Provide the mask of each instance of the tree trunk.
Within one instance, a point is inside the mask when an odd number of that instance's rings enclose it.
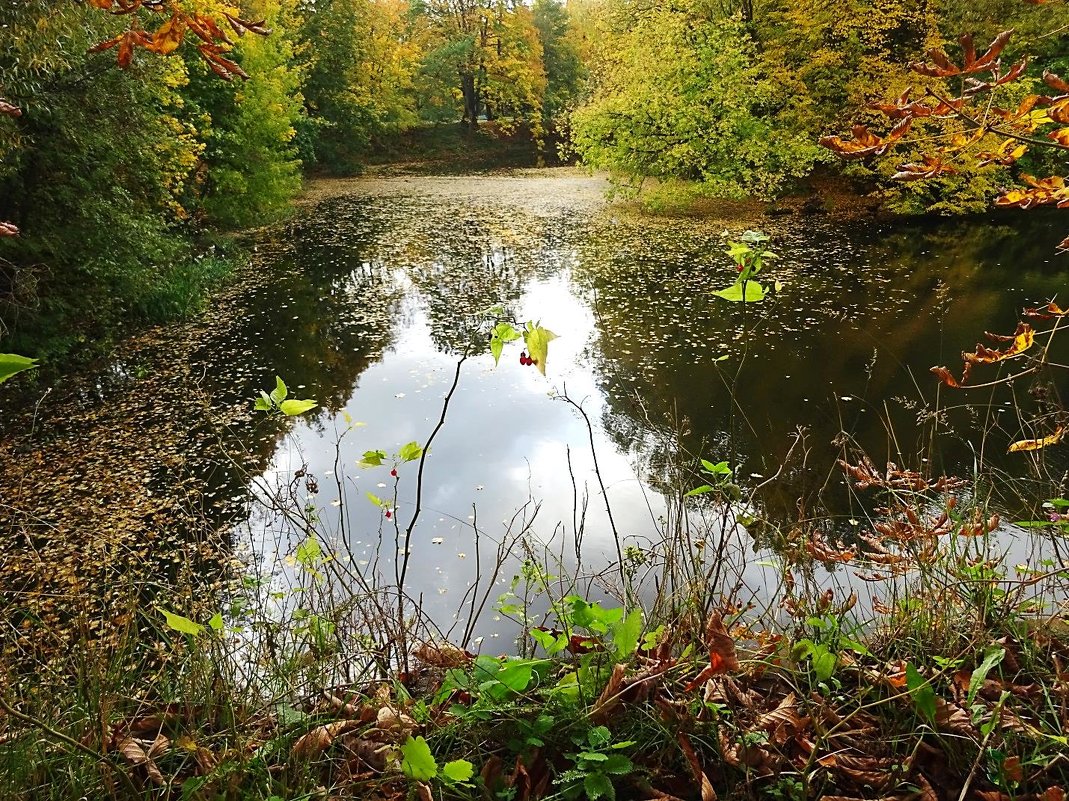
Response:
[[[475,78],[474,74],[461,74],[461,87],[464,103],[464,110],[462,122],[472,129],[478,128],[479,101]]]

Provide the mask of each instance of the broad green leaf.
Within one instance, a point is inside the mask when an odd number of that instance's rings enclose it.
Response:
[[[565,632],[555,636],[550,632],[539,629],[530,629],[530,636],[544,649],[547,655],[551,656],[563,650],[567,647],[569,640],[568,636]]]
[[[714,475],[723,476],[732,476],[732,470],[726,460],[715,464],[702,458],[701,463],[706,472]]]
[[[505,343],[514,341],[518,339],[522,336],[510,323],[504,322],[500,322],[493,329],[491,335],[491,351],[495,359],[495,365],[499,362],[503,347]]]
[[[911,695],[918,710],[928,722],[934,722],[936,712],[935,693],[930,684],[926,682],[917,669],[911,662],[906,664],[906,680],[907,688]]]
[[[542,326],[529,324],[529,328],[524,334],[527,352],[543,376],[546,372],[546,362],[548,354],[548,346],[551,341],[557,338],[555,334]]]
[[[602,798],[615,799],[615,793],[611,780],[605,775],[601,773],[589,773],[584,777],[583,786],[588,801],[597,801]]]
[[[530,683],[533,676],[533,666],[529,660],[516,660],[505,664],[494,678],[506,687],[510,690],[518,693],[525,691]]]
[[[711,293],[726,300],[734,302],[755,302],[763,300],[765,296],[764,288],[757,282],[752,280],[745,282],[745,296],[744,298],[743,282],[737,282],[730,287],[722,290],[717,290]]]
[[[381,508],[385,505],[385,502],[380,498],[374,494],[369,491],[366,494],[367,498],[375,505]]]
[[[287,416],[296,416],[304,413],[316,407],[318,402],[311,400],[300,400],[293,399],[282,401],[279,405],[280,410]]]
[[[446,763],[442,768],[441,773],[444,779],[452,783],[467,782],[474,776],[474,767],[472,763],[466,760],[454,760]]]
[[[714,491],[715,488],[706,484],[698,487],[687,492],[684,497],[690,497],[699,495]]]
[[[364,453],[361,460],[358,465],[365,468],[372,467],[381,466],[387,455],[384,450],[369,450]]]
[[[410,462],[419,459],[423,453],[423,449],[417,442],[413,441],[401,447],[398,455],[404,462]]]
[[[973,700],[980,689],[989,672],[1002,661],[1006,652],[1004,648],[996,646],[988,649],[982,662],[972,674],[970,679],[967,697],[968,703],[972,704]]]
[[[23,371],[35,368],[38,360],[16,354],[4,353],[0,353],[0,383],[2,383],[14,375]]]
[[[261,396],[255,399],[255,409],[258,411],[270,412],[273,407],[270,397],[267,393],[261,391]]]
[[[198,624],[186,617],[168,611],[163,609],[160,609],[165,618],[167,626],[172,629],[181,633],[188,634],[195,637],[201,633],[204,627]]]
[[[297,562],[306,567],[310,567],[320,562],[322,558],[322,549],[317,539],[313,536],[309,536],[297,546],[295,553],[295,558]]]
[[[630,773],[634,770],[634,765],[631,759],[623,754],[615,753],[609,755],[607,760],[598,766],[599,771],[606,774],[623,775]]]
[[[593,751],[585,751],[587,752],[582,752],[578,755],[580,758],[590,762],[604,762],[608,760],[609,756],[601,752]]]
[[[617,660],[622,661],[633,655],[638,646],[642,628],[642,614],[640,609],[635,608],[622,620],[611,627],[613,642],[615,647]]]
[[[822,645],[817,645],[814,650],[812,658],[814,673],[818,681],[827,681],[834,673],[837,662],[837,659],[835,654]]]
[[[222,631],[224,624],[224,620],[220,612],[217,612],[209,619],[208,624],[214,631],[218,632]]]
[[[402,758],[401,767],[404,774],[410,778],[419,781],[428,781],[438,775],[438,766],[425,739],[421,736],[414,738],[409,736],[401,746]]]
[[[605,725],[599,725],[590,729],[588,733],[588,742],[594,747],[601,747],[609,744],[612,739],[611,731]]]
[[[270,398],[276,405],[281,404],[283,400],[285,400],[288,394],[288,390],[286,385],[280,377],[276,376],[276,387],[270,394]]]

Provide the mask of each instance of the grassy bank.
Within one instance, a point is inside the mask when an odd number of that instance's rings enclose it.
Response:
[[[359,581],[345,558],[310,538],[295,554],[297,579],[287,588],[247,573],[223,595],[131,583],[115,601],[124,612],[98,618],[70,606],[71,640],[66,650],[45,656],[29,619],[4,632],[5,687],[0,697],[0,795],[9,799],[70,798],[296,799],[301,798],[892,798],[1061,799],[1068,778],[1069,634],[1065,621],[1066,571],[1000,569],[984,508],[959,509],[943,497],[912,493],[903,514],[870,520],[876,532],[894,527],[899,534],[848,551],[821,539],[819,521],[811,521],[784,552],[780,587],[762,604],[740,587],[735,574],[747,536],[738,518],[715,502],[703,505],[719,522],[642,556],[676,590],[621,603],[586,601],[592,576],[562,576],[553,564],[533,558],[535,543],[514,543],[529,554],[506,596],[489,599],[488,609],[516,618],[521,637],[502,657],[465,636],[448,643],[411,605],[398,619],[396,590]],[[879,583],[882,602],[809,589],[814,572],[832,562],[866,574]],[[641,594],[628,567],[614,564],[600,577],[623,597]],[[490,575],[471,597],[487,600]],[[933,502],[948,514],[932,521]]]

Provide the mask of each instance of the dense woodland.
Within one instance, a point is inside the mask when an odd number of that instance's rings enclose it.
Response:
[[[895,158],[844,166],[817,139],[856,122],[880,122],[870,103],[900,94],[918,79],[909,62],[967,30],[984,43],[1001,29],[1016,29],[1007,57],[1028,53],[1033,65],[1008,91],[1022,97],[1040,86],[1043,67],[1058,73],[1069,57],[1060,27],[1069,17],[1063,4],[1037,7],[1007,0],[962,3],[889,0],[776,0],[648,2],[644,0],[537,0],[532,4],[484,0],[245,0],[239,9],[217,0],[192,4],[208,19],[252,21],[201,40],[169,23],[169,3],[6,1],[0,7],[0,94],[15,110],[0,116],[0,219],[14,223],[21,235],[0,237],[0,321],[7,348],[47,359],[105,340],[121,321],[165,319],[196,309],[205,289],[241,257],[217,232],[266,224],[285,212],[307,173],[353,174],[384,153],[405,157],[404,134],[524,137],[543,159],[562,158],[612,172],[625,189],[654,177],[661,200],[705,196],[770,198],[804,189],[813,174],[845,174],[881,191],[885,206],[895,211],[957,213],[982,209],[1015,170],[1049,175],[1049,153],[1028,153],[1013,167],[967,159],[929,181],[893,186],[887,181],[899,163],[920,157],[920,144],[900,146]],[[963,122],[916,120],[912,140],[923,143],[936,124],[942,136]],[[152,34],[139,41],[116,39],[132,27]]]

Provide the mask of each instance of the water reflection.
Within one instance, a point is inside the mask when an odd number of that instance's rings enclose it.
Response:
[[[612,513],[626,545],[652,543],[671,508],[662,495],[681,452],[732,462],[742,482],[751,486],[776,473],[800,426],[807,431],[805,465],[792,465],[763,495],[775,515],[796,515],[798,500],[823,487],[824,508],[848,518],[853,507],[831,466],[844,440],[862,446],[877,461],[931,459],[936,469],[971,474],[984,427],[995,444],[985,456],[999,462],[1006,444],[1021,433],[1000,398],[984,397],[985,410],[953,408],[933,431],[927,424],[938,390],[927,369],[934,364],[960,365],[960,355],[984,330],[1012,332],[1021,305],[1048,300],[1065,284],[1066,270],[1051,254],[1062,233],[1046,216],[922,225],[843,227],[828,223],[777,223],[773,238],[785,291],[761,306],[728,305],[708,293],[734,280],[718,230],[689,221],[642,221],[557,203],[532,208],[508,196],[453,197],[439,189],[426,196],[417,180],[410,187],[345,195],[308,210],[264,256],[263,268],[272,279],[248,299],[253,310],[244,329],[200,352],[207,375],[223,375],[210,389],[223,399],[246,399],[278,373],[324,407],[317,417],[294,428],[273,455],[265,479],[286,484],[298,466],[317,478],[320,523],[362,568],[393,575],[394,527],[364,493],[393,497],[389,468],[358,468],[361,453],[425,440],[437,421],[459,354],[486,341],[477,311],[503,301],[522,319],[537,318],[561,336],[552,346],[548,379],[517,364],[518,346],[496,370],[485,352],[465,362],[446,424],[426,464],[424,515],[411,543],[410,578],[424,608],[447,629],[477,575],[473,525],[481,531],[483,575],[495,542],[522,527],[573,563],[577,531],[586,531],[579,560],[592,575],[616,554],[583,422],[554,392],[580,401],[595,424],[594,442]],[[291,554],[300,535],[271,516],[257,515],[246,532],[254,550]],[[414,509],[415,465],[400,466],[395,517],[405,527]],[[745,569],[756,587],[775,583],[766,565],[751,557]],[[511,192],[553,192],[551,178],[537,185],[519,177]],[[507,621],[487,620],[479,633],[492,638],[512,631]],[[502,591],[515,570],[513,563],[499,577]]]

